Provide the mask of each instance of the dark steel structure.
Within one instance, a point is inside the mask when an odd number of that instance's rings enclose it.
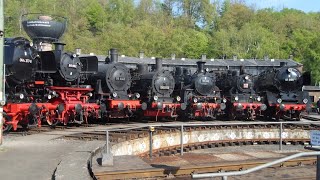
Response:
[[[207,71],[204,67],[206,62],[198,61],[197,64],[197,70],[192,76],[188,70],[182,67],[176,67],[175,77],[176,81],[176,85],[175,94],[177,99],[181,99],[183,112],[181,110],[181,116],[186,115],[190,118],[207,118],[212,119],[217,117],[225,108],[225,104],[221,103],[221,97],[219,88],[216,85],[216,77],[214,73]]]
[[[143,111],[143,116],[156,117],[177,117],[177,111],[180,107],[180,103],[175,99],[173,98],[172,94],[175,87],[175,83],[173,75],[169,71],[162,68],[162,58],[156,58],[156,67],[151,72],[145,71],[147,69],[143,66],[138,66],[143,69],[138,69],[138,77],[135,77],[133,81],[132,88],[131,86],[132,91],[139,92],[141,96],[141,107]]]
[[[129,91],[132,81],[130,70],[123,64],[118,62],[118,54],[117,49],[110,49],[110,55],[106,58],[105,62],[98,62],[98,73],[91,76],[88,83],[95,87],[94,98],[96,100],[98,100],[102,111],[107,118],[128,118],[132,116],[134,111],[140,108],[140,93],[133,93]]]
[[[218,87],[220,88],[222,92],[223,102],[226,103],[226,107],[225,111],[229,119],[246,118],[244,119],[255,120],[257,116],[261,116],[261,113],[266,110],[267,106],[261,102],[263,102],[263,98],[255,92],[254,88],[255,78],[253,75],[249,74],[245,71],[244,67],[242,65],[240,72],[235,70],[236,71],[229,71],[219,74],[217,82]]]
[[[301,112],[306,110],[310,112],[311,108],[310,100],[308,92],[302,90],[302,86],[308,81],[306,77],[302,75],[302,74],[297,68],[289,66],[282,62],[282,67],[275,69],[271,69],[261,73],[258,77],[256,83],[256,87],[257,91],[260,95],[264,97],[264,102],[267,106],[267,110],[265,112],[265,116],[278,119],[282,118],[289,119],[295,119],[299,120]]]

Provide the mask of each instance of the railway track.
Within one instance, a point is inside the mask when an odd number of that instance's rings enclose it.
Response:
[[[170,177],[175,177],[180,178],[178,177],[190,178],[192,173],[206,173],[211,172],[234,171],[239,171],[258,166],[266,163],[276,159],[265,159],[263,160],[237,161],[231,162],[215,163],[203,165],[179,167],[175,167],[165,166],[161,168],[157,168],[136,170],[121,171],[109,172],[94,172],[95,178],[99,180],[122,179],[144,179],[142,178],[156,179]],[[301,158],[292,160],[273,166],[273,168],[290,167],[294,167],[312,165],[316,164],[316,157],[307,157],[305,158]],[[307,176],[302,176],[301,179],[305,178]],[[300,177],[295,177],[298,179]]]

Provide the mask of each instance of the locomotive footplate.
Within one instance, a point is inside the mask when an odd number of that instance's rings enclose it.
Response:
[[[249,103],[243,102],[245,103],[239,102],[235,103],[233,103],[233,107],[237,109],[235,110],[243,110],[248,109],[259,110],[263,111],[266,110],[267,106],[265,104],[261,103]]]
[[[155,117],[176,117],[178,116],[176,110],[181,108],[181,104],[177,103],[169,103],[157,102],[153,102],[151,105],[151,109],[148,109],[144,111],[144,116]]]

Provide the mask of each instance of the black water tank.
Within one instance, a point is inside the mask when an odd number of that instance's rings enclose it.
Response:
[[[43,41],[53,42],[58,41],[60,37],[64,34],[66,27],[66,18],[58,16],[48,16],[37,14],[27,14],[26,14],[22,16],[22,25],[24,29],[30,38],[34,41],[38,41],[45,42]],[[36,19],[35,15],[38,17]]]

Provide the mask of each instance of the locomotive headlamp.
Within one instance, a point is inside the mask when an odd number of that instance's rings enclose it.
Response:
[[[278,99],[277,100],[277,101],[279,104],[282,103],[282,99],[280,98]]]
[[[198,101],[197,97],[196,99],[195,97],[193,100],[194,103],[197,103]]]
[[[71,55],[75,58],[76,56],[77,58],[77,54],[76,54]]]
[[[117,93],[115,92],[113,92],[112,95],[115,99],[117,97]]]
[[[47,97],[49,100],[52,99],[52,95],[49,94]]]
[[[259,102],[261,101],[261,97],[259,96],[255,99]]]
[[[2,100],[4,101],[0,101],[0,105],[4,106],[6,103],[6,101]]]
[[[237,97],[236,95],[234,98],[235,101],[238,101],[239,99],[238,95]]]
[[[308,103],[308,99],[303,99],[303,103],[306,104]]]
[[[262,104],[260,107],[260,110],[265,111],[267,108],[266,104]]]
[[[52,95],[55,96],[57,95],[56,91],[52,91]]]
[[[156,101],[158,100],[158,96],[154,96],[153,98],[155,102]]]
[[[249,75],[245,76],[245,80],[249,80],[249,76],[247,76]]]
[[[176,99],[179,103],[181,101],[181,97],[179,96],[177,96]]]
[[[20,99],[24,99],[24,94],[20,94],[19,97]]]
[[[140,98],[140,94],[138,93],[136,93],[135,96],[136,98]]]
[[[244,107],[243,106],[240,102],[237,106],[237,109],[240,110]]]
[[[223,103],[226,103],[227,101],[227,99],[223,98]]]

